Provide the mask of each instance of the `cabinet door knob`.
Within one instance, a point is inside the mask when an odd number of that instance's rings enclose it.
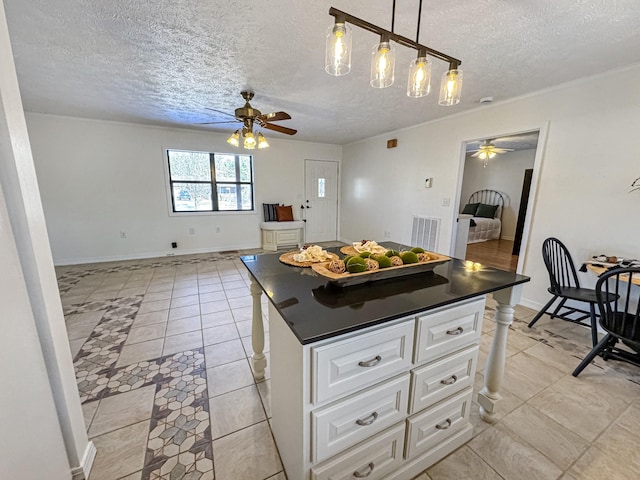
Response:
[[[355,423],[360,426],[367,426],[372,424],[378,417],[378,413],[374,411],[374,412],[363,420],[364,419],[357,419]]]
[[[446,333],[448,335],[460,335],[465,330],[461,327],[457,327],[456,329],[452,330],[447,330]]]
[[[364,474],[357,471],[353,471],[353,476],[357,478],[365,478],[367,477],[373,472],[374,468],[374,463],[372,462],[367,465],[368,471]]]
[[[358,365],[362,367],[371,367],[377,365],[382,359],[381,355],[377,355],[377,356],[370,360],[366,361],[362,361],[358,362]]]
[[[436,429],[441,430],[445,430],[449,428],[452,424],[452,422],[450,418],[447,418],[445,422],[443,422],[447,425],[439,424],[438,423],[435,427]]]
[[[446,385],[450,385],[454,384],[457,380],[457,376],[455,375],[453,375],[447,379],[441,380],[441,382],[439,383]]]

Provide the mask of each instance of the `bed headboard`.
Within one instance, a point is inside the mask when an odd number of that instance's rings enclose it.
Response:
[[[495,218],[501,219],[502,212],[504,205],[504,198],[502,194],[498,191],[489,189],[484,189],[474,192],[470,197],[468,203],[483,203],[489,205],[498,205],[496,212]]]

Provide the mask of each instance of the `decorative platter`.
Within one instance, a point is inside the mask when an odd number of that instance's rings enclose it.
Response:
[[[448,262],[451,258],[447,256],[432,252],[426,252],[431,258],[429,261],[385,268],[381,269],[356,273],[342,273],[338,274],[331,271],[327,268],[329,262],[316,263],[310,266],[315,272],[329,279],[330,282],[339,286],[350,286],[380,280],[432,271],[438,265]]]
[[[293,256],[301,252],[298,250],[284,253],[278,258],[281,262],[291,266],[304,267],[311,267],[318,264],[319,262],[313,262],[309,261],[305,262],[299,262],[294,260]],[[326,252],[331,257],[325,261],[320,263],[327,263],[328,261],[340,259],[336,253]]]

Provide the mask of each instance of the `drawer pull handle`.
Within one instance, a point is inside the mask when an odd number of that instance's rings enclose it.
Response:
[[[452,375],[450,378],[442,380],[441,381],[440,383],[446,385],[450,385],[454,384],[457,380],[457,376],[456,375]]]
[[[456,329],[446,331],[446,334],[449,335],[460,335],[465,330],[461,327],[457,327]]]
[[[362,361],[358,362],[358,365],[362,367],[371,367],[376,365],[381,362],[382,358],[379,354],[377,356],[370,360],[366,361]]]
[[[353,476],[357,478],[365,478],[367,477],[373,472],[374,468],[374,463],[372,462],[370,463],[369,463],[367,467],[368,469],[367,473],[363,474],[357,471],[353,471]]]
[[[435,427],[436,429],[441,430],[445,430],[449,428],[452,424],[452,423],[451,419],[447,418],[445,422],[443,422],[447,424],[444,426],[441,424],[437,424]]]
[[[367,426],[372,424],[378,417],[378,413],[374,411],[374,412],[363,420],[361,419],[356,420],[356,424],[360,426]]]

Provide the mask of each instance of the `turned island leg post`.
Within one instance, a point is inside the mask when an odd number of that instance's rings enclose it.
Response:
[[[264,379],[267,362],[266,358],[263,352],[264,346],[264,326],[262,316],[261,299],[262,289],[252,275],[249,275],[250,279],[250,292],[253,300],[252,321],[252,347],[253,349],[252,362],[255,380],[260,380]]]
[[[513,321],[514,307],[520,300],[522,292],[522,285],[517,285],[492,293],[498,304],[495,316],[496,326],[491,347],[484,374],[484,388],[478,393],[478,402],[480,406],[480,415],[483,420],[489,423],[496,423],[495,405],[502,398],[499,392],[503,380],[505,367],[508,330]]]

